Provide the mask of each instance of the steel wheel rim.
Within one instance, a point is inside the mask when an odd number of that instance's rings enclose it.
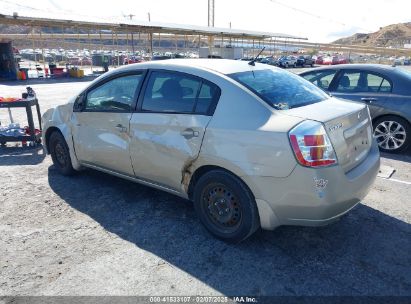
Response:
[[[201,198],[203,211],[206,216],[208,221],[221,230],[228,232],[235,231],[240,226],[242,219],[242,212],[240,206],[240,201],[233,191],[223,184],[218,183],[214,183],[209,185],[203,190]]]
[[[404,127],[399,123],[395,121],[383,121],[375,127],[374,132],[374,137],[380,147],[386,150],[396,150],[402,147],[406,140],[406,132]]]
[[[66,165],[66,161],[67,157],[64,149],[60,142],[55,145],[55,150],[54,148],[56,159],[57,161],[60,166],[63,167]]]

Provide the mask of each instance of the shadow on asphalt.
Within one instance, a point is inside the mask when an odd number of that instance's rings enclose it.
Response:
[[[36,165],[42,162],[46,156],[44,152],[43,147],[41,145],[33,147],[24,147],[20,146],[14,147],[12,146],[0,147],[0,166],[4,166],[27,165]]]
[[[411,285],[411,276],[409,270],[411,259],[410,225],[395,218],[361,204],[335,224],[329,226],[316,228],[294,227],[281,227],[272,232],[262,231],[240,244],[234,245],[227,244],[214,238],[203,229],[195,214],[192,203],[169,194],[91,170],[84,171],[73,177],[63,177],[51,166],[48,173],[49,183],[54,192],[74,208],[91,217],[108,231],[116,234],[121,238],[155,255],[226,295],[250,295],[254,296],[277,295],[410,295]]]
[[[389,159],[405,162],[411,163],[411,147],[408,151],[401,153],[395,154],[397,153],[389,153],[381,152],[381,157],[383,157]]]

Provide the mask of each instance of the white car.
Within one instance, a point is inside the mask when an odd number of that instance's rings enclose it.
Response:
[[[286,68],[293,67],[297,67],[297,58],[294,56],[283,56],[279,58],[277,62],[278,66]]]

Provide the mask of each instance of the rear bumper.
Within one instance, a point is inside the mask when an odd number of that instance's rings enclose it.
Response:
[[[368,193],[378,173],[380,162],[378,146],[375,141],[368,155],[357,167],[345,174],[340,165],[317,169],[308,168],[298,165],[288,177],[282,178],[246,176],[246,181],[251,187],[254,193],[260,213],[261,226],[265,229],[272,229],[280,225],[294,225],[315,226],[326,225],[336,220],[357,205]],[[264,212],[260,212],[261,205],[265,205]]]

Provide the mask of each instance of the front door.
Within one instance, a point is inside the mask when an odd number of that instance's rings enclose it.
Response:
[[[130,122],[131,136],[131,157],[136,176],[176,190],[181,191],[182,177],[185,169],[199,154],[206,128],[211,118],[212,113],[220,93],[220,89],[213,84],[200,78],[182,73],[166,71],[152,71],[149,76],[144,94],[140,97],[137,113],[133,114]]]
[[[142,73],[129,74],[121,75],[98,84],[90,89],[82,99],[83,105],[80,110],[73,112],[72,120],[73,132],[72,131],[76,155],[80,162],[86,165],[93,165],[121,173],[133,176],[134,174],[130,159],[130,121],[137,94],[143,77]]]

